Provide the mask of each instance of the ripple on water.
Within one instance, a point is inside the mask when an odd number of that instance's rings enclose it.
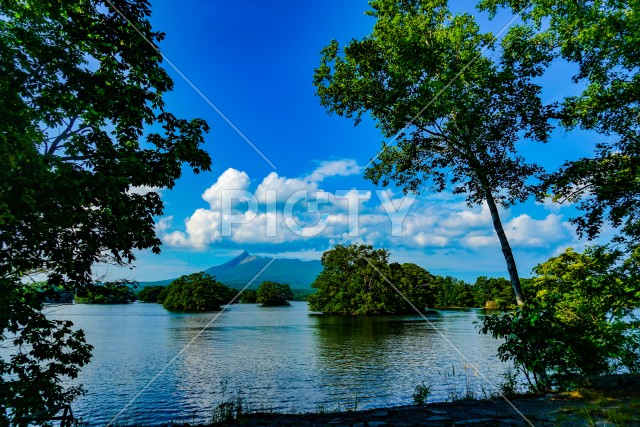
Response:
[[[451,373],[453,366],[460,382],[456,387],[463,387],[467,376],[480,385],[482,379],[463,369],[465,361],[432,326],[417,316],[362,318],[345,318],[310,314],[305,302],[282,308],[264,308],[254,305],[233,305],[208,326],[217,313],[189,314],[168,312],[158,305],[138,303],[112,306],[73,305],[50,315],[55,318],[68,319],[86,331],[87,339],[94,347],[94,359],[82,372],[78,380],[89,392],[73,404],[74,413],[93,425],[103,425],[122,409],[188,343],[192,343],[118,418],[119,425],[139,423],[151,425],[173,421],[208,422],[213,408],[225,398],[240,396],[254,408],[267,408],[279,411],[315,411],[321,406],[331,408],[367,408],[411,403],[414,387],[422,382],[433,385],[432,398],[444,401],[454,386]],[[498,342],[478,333],[472,322],[478,319],[476,310],[457,310],[432,313],[427,318],[467,357],[493,379],[506,368],[495,356]]]

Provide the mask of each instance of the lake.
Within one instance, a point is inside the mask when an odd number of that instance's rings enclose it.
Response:
[[[305,302],[294,302],[288,307],[261,307],[254,304],[237,304],[220,313],[185,314],[168,312],[161,305],[138,303],[123,305],[71,305],[46,309],[50,318],[71,320],[86,332],[88,342],[94,346],[93,359],[83,370],[78,380],[87,390],[87,394],[77,399],[72,406],[75,415],[92,425],[105,425],[137,395],[137,399],[118,416],[117,425],[138,424],[151,425],[169,422],[207,422],[211,420],[212,409],[225,399],[240,396],[250,407],[285,412],[298,412],[379,407],[412,403],[415,387],[423,382],[433,387],[428,401],[445,401],[450,394],[460,394],[471,388],[478,394],[491,388],[446,340],[451,342],[495,384],[499,384],[507,367],[495,357],[498,342],[479,333],[473,324],[484,312],[475,309],[443,310],[426,315],[431,324],[418,316],[392,316],[368,318],[349,318],[317,315],[309,312]],[[155,381],[144,389],[155,376]]]

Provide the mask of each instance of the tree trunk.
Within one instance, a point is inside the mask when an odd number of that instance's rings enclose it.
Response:
[[[517,304],[520,306],[524,305],[524,297],[521,286],[514,257],[509,243],[503,228],[502,224],[496,204],[490,189],[485,187],[486,200],[492,217],[494,227],[500,242],[502,251],[506,262],[509,275],[516,299]]]

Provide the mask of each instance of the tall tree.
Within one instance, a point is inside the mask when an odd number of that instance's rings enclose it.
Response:
[[[532,80],[540,75],[550,57],[542,51],[531,48],[513,36],[504,39],[499,50],[494,52],[496,36],[481,33],[473,17],[467,14],[454,15],[448,9],[446,0],[375,0],[370,2],[373,9],[368,13],[376,19],[373,33],[362,40],[355,40],[342,47],[335,40],[323,49],[321,63],[315,74],[314,80],[321,103],[329,112],[355,119],[357,125],[365,114],[370,114],[386,137],[397,135],[397,145],[385,145],[366,173],[367,178],[387,186],[392,180],[406,192],[419,192],[424,184],[439,192],[449,188],[455,194],[465,194],[468,205],[487,203],[502,250],[518,304],[524,301],[515,260],[500,217],[499,206],[508,207],[529,197],[534,189],[530,178],[542,170],[537,165],[528,163],[518,154],[516,143],[523,139],[546,142],[550,127],[546,121],[550,111],[540,101],[540,88]],[[535,55],[523,61],[527,54]],[[486,48],[492,55],[484,55]]]
[[[32,272],[46,276],[48,287],[79,290],[93,281],[92,268],[97,261],[125,265],[135,261],[134,249],[148,249],[159,253],[161,241],[155,236],[154,217],[163,213],[162,201],[154,190],[141,195],[132,188],[172,188],[185,162],[196,172],[210,168],[210,157],[199,147],[209,126],[201,119],[181,120],[166,110],[162,96],[174,86],[161,64],[162,58],[155,46],[164,36],[151,28],[149,2],[142,0],[72,0],[61,2],[14,0],[0,2],[0,126],[0,285],[2,293],[0,312],[0,340],[14,343],[12,358],[0,362],[0,425],[12,418],[14,423],[25,423],[23,415],[51,409],[72,399],[78,389],[64,391],[60,381],[63,376],[75,377],[89,356],[82,334],[73,332],[69,325],[48,320],[40,311],[47,291],[25,297],[24,281]],[[128,18],[128,23],[112,5]],[[8,338],[7,331],[17,338]]]
[[[558,200],[575,201],[584,214],[573,220],[579,232],[591,238],[599,234],[606,223],[620,228],[621,233],[616,240],[626,241],[633,248],[640,243],[640,20],[637,12],[640,8],[639,0],[578,0],[569,2],[558,0],[481,0],[478,5],[494,14],[499,8],[506,8],[522,16],[523,23],[512,28],[509,35],[537,50],[577,65],[579,70],[572,77],[577,87],[583,88],[578,94],[564,98],[557,113],[561,125],[570,130],[578,127],[600,133],[599,142],[593,156],[567,162],[560,170],[549,176],[547,182]]]

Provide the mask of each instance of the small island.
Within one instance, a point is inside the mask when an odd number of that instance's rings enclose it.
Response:
[[[291,304],[289,302],[295,297],[289,285],[268,281],[264,281],[257,290],[256,298],[256,302],[264,306],[286,306]]]
[[[215,280],[213,276],[203,272],[200,272],[182,276],[170,283],[166,290],[166,294],[162,300],[162,305],[169,310],[191,312],[218,311],[221,310],[222,306],[232,300],[236,294],[235,290]]]

